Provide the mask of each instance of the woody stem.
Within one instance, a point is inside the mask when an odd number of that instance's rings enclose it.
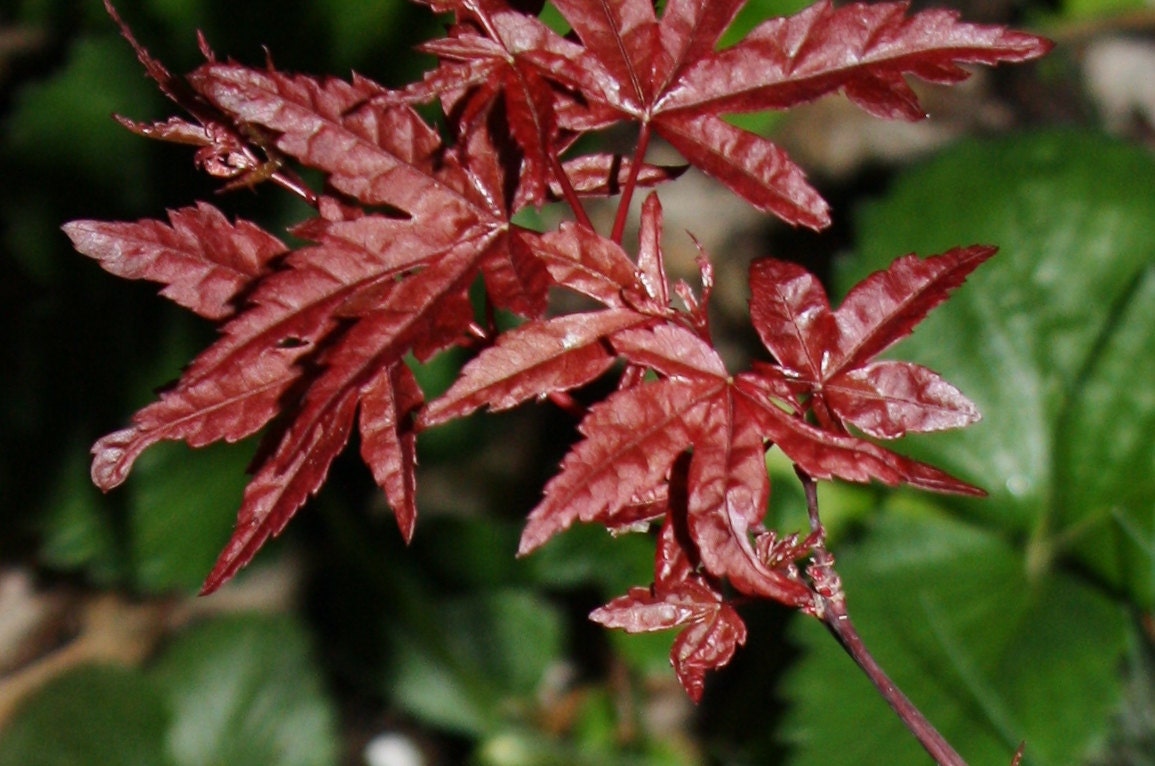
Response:
[[[803,483],[812,530],[819,533],[808,569],[817,598],[820,618],[837,641],[867,676],[887,702],[924,748],[940,766],[967,766],[965,761],[888,676],[868,650],[847,612],[845,595],[838,575],[834,568],[834,556],[826,549],[818,510],[817,483],[799,469],[798,473]]]

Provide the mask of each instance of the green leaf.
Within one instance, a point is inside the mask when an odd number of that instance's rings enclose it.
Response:
[[[331,40],[334,47],[340,50],[342,58],[349,61],[361,61],[374,54],[379,55],[384,44],[391,41],[391,30],[397,30],[398,17],[408,10],[405,4],[389,0],[365,0],[355,3],[348,3],[341,0],[324,0],[319,4],[330,28]]]
[[[335,711],[323,692],[321,675],[311,658],[307,637],[301,627],[289,618],[249,615],[215,620],[187,631],[169,648],[153,670],[153,678],[164,692],[175,717],[169,735],[170,748],[177,766],[248,766],[255,763],[276,766],[323,766],[337,763],[338,742],[335,731]]]
[[[1099,19],[1124,14],[1128,12],[1140,12],[1149,6],[1144,0],[1064,0],[1061,4],[1061,16],[1067,19]]]
[[[560,614],[547,600],[527,590],[506,589],[477,593],[444,601],[434,608],[439,640],[418,639],[410,632],[398,631],[395,635],[396,674],[389,684],[395,702],[434,726],[472,735],[494,734],[508,722],[528,718],[535,695],[562,651],[563,626]]]
[[[1096,749],[1121,698],[1120,664],[1127,650],[1129,626],[1124,608],[1072,575],[1058,572],[1035,582],[1028,577],[1022,555],[998,536],[954,520],[890,512],[880,520],[865,544],[840,558],[839,569],[848,592],[848,608],[866,644],[893,679],[969,763],[1008,763],[1020,740],[1027,740],[1025,765],[1044,766],[1077,763]],[[816,621],[801,618],[792,625],[791,636],[807,653],[783,684],[792,703],[781,731],[795,747],[791,764],[924,765],[928,757],[859,670]]]
[[[188,30],[205,29],[210,21],[210,10],[202,0],[147,0],[147,5],[152,14],[164,21],[169,29],[178,34],[187,34]]]
[[[692,755],[678,752],[672,747],[664,751],[660,745],[656,744],[644,751],[632,752],[616,742],[607,747],[592,747],[585,743],[572,743],[529,729],[516,729],[502,732],[485,740],[479,745],[472,762],[479,766],[688,766],[700,761]]]
[[[246,469],[254,449],[251,442],[191,449],[181,443],[165,442],[146,452],[138,462],[132,479],[121,492],[106,496],[95,489],[89,476],[89,446],[71,448],[45,505],[40,526],[43,541],[41,555],[49,566],[72,570],[81,569],[93,582],[125,586],[151,593],[179,590],[196,592],[232,531],[246,480]],[[131,387],[140,389],[126,399],[144,402],[154,398],[155,381],[171,379],[199,344],[199,326],[179,320],[163,328],[162,355],[140,370]]]
[[[58,472],[38,523],[42,539],[40,553],[41,561],[49,567],[66,570],[84,569],[93,582],[104,584],[118,583],[124,579],[127,568],[117,534],[110,505],[92,483],[88,471],[88,453],[78,446],[65,452],[67,456]]]
[[[1146,151],[1090,134],[1044,133],[990,142],[970,142],[903,176],[885,200],[868,208],[860,218],[861,256],[843,265],[843,286],[908,250],[930,254],[960,243],[981,242],[999,245],[1000,251],[898,348],[897,355],[935,368],[978,404],[984,421],[963,431],[908,441],[911,452],[991,491],[988,501],[958,501],[958,507],[1002,530],[1031,536],[1032,559],[1043,566],[1073,547],[1080,560],[1148,606],[1152,605],[1152,525],[1149,498],[1155,497],[1155,471],[1151,471],[1151,420],[1155,415],[1155,397],[1149,396],[1152,364],[1150,333],[1155,297],[1148,273],[1155,261],[1155,195],[1135,191],[1155,188],[1155,162]]]
[[[1155,604],[1155,516],[1152,512],[1155,468],[1155,342],[1155,262],[1144,271],[1116,305],[1116,313],[1099,349],[1089,357],[1086,376],[1081,379],[1057,432],[1055,486],[1056,526],[1064,530],[1053,556],[1072,548],[1082,562],[1112,585],[1125,587],[1146,609]]]
[[[1052,132],[960,145],[900,177],[886,198],[860,215],[860,256],[842,263],[840,282],[846,286],[905,252],[936,253],[958,244],[995,243],[1001,250],[896,350],[896,355],[934,368],[976,402],[985,420],[963,431],[906,440],[905,450],[989,489],[989,500],[933,499],[956,516],[949,522],[925,504],[918,513],[886,516],[840,564],[851,614],[882,665],[969,761],[1006,763],[1021,738],[1027,741],[1026,764],[1079,763],[1106,740],[1121,693],[1120,668],[1131,627],[1117,596],[1124,593],[1146,608],[1152,604],[1155,532],[1149,501],[1155,494],[1155,398],[1149,394],[1155,359],[1150,338],[1155,327],[1155,196],[1134,191],[1155,187],[1155,161],[1144,151],[1091,134]],[[873,763],[885,751],[888,764],[926,763],[926,756],[858,671],[816,624],[806,624],[794,634],[811,652],[790,677],[785,689],[798,703],[784,729],[798,746],[797,762]],[[887,502],[893,510],[910,498],[900,494]]]
[[[608,599],[625,593],[629,587],[649,584],[653,577],[655,541],[651,535],[642,533],[623,534],[615,537],[598,525],[579,524],[556,536],[526,559],[534,581],[554,588],[569,588],[597,586],[601,594]]]
[[[253,451],[242,446],[220,444],[194,450],[178,443],[162,443],[147,451],[138,461],[132,483],[129,523],[134,564],[135,585],[141,590],[154,592],[175,589],[193,591],[200,586],[232,530],[247,477],[245,469]]]
[[[112,666],[85,666],[61,675],[24,703],[0,735],[0,766],[176,766],[166,751],[166,731],[170,716],[163,698],[147,679],[135,671]]]
[[[415,537],[411,549],[420,560],[424,569],[423,577],[443,583],[450,588],[492,589],[516,584],[525,569],[524,562],[515,559],[520,527],[516,522],[493,518],[458,517],[447,516],[434,516],[421,522],[422,533]]]
[[[790,16],[802,10],[810,4],[807,0],[750,0],[741,9],[731,25],[725,32],[720,41],[719,48],[726,48],[742,40],[758,25],[771,18]]]
[[[140,87],[140,67],[128,45],[113,34],[81,37],[74,45],[64,68],[48,80],[31,84],[19,92],[8,125],[8,139],[5,151],[36,167],[84,174],[87,179],[104,182],[127,199],[140,203],[148,188],[139,181],[145,176],[147,144],[126,131],[111,118],[116,112],[138,119],[147,119],[156,112],[158,100],[148,89]]]

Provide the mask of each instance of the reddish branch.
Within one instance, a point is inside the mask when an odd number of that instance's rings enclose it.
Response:
[[[965,766],[965,761],[887,675],[866,647],[849,616],[840,578],[834,568],[834,556],[825,548],[824,531],[820,519],[816,482],[800,471],[799,476],[803,484],[811,526],[817,540],[811,556],[811,562],[807,570],[815,589],[819,605],[818,616],[845,651],[863,671],[903,722],[940,766]]]

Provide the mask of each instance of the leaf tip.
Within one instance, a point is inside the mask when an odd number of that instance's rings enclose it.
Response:
[[[555,535],[570,527],[569,519],[563,522],[545,515],[531,514],[529,520],[521,536],[516,556],[522,558],[534,552]]]
[[[252,560],[256,553],[270,535],[269,526],[259,523],[242,523],[237,526],[232,536],[203,583],[198,595],[204,596],[212,594],[229,581]]]
[[[416,520],[416,510],[412,505],[408,505],[402,509],[394,509],[394,515],[404,542],[407,546],[411,543],[415,532]]]
[[[91,450],[93,457],[90,474],[93,482],[97,487],[106,492],[124,483],[136,459],[145,446],[138,441],[139,431],[135,426],[108,434],[97,441]]]
[[[530,530],[528,526],[520,539],[518,548],[516,554],[516,558],[522,558],[530,554],[542,545],[545,541],[529,534]]]
[[[85,255],[91,255],[93,247],[91,243],[98,230],[99,223],[91,220],[73,220],[62,225],[61,229],[69,239],[73,248],[78,252]]]

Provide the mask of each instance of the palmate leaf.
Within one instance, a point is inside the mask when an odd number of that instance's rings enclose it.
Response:
[[[256,432],[278,413],[280,399],[301,372],[295,363],[324,339],[333,324],[333,312],[357,290],[393,273],[395,264],[368,257],[368,250],[349,247],[349,240],[343,239],[339,248],[320,245],[295,252],[286,259],[287,268],[268,277],[253,293],[251,307],[224,326],[220,340],[194,360],[175,387],[163,393],[158,401],[137,412],[131,427],[100,439],[94,449],[93,478],[105,491],[122,483],[137,456],[151,444],[163,439],[181,439],[196,447],[218,440],[236,441]]]
[[[236,441],[261,429],[279,410],[281,398],[302,372],[297,361],[323,344],[336,323],[337,311],[361,291],[371,290],[392,278],[399,270],[415,267],[434,254],[423,250],[415,236],[406,237],[407,224],[391,219],[368,217],[355,222],[316,222],[299,233],[317,237],[319,244],[296,251],[286,258],[286,269],[272,273],[252,291],[250,307],[222,327],[222,338],[193,361],[178,383],[134,417],[132,427],[103,438],[96,446],[93,474],[98,485],[107,490],[123,482],[135,458],[151,444],[163,439],[181,439],[196,447],[218,440]],[[388,240],[395,248],[379,247]]]
[[[223,324],[219,340],[194,360],[178,382],[94,448],[93,478],[105,490],[123,482],[140,452],[161,439],[181,439],[194,446],[265,432],[234,533],[203,586],[207,593],[231,578],[323,486],[332,463],[358,428],[363,458],[384,492],[406,541],[414,533],[416,433],[481,409],[502,410],[541,397],[577,406],[567,393],[620,366],[618,389],[583,413],[580,436],[530,515],[518,549],[524,555],[579,520],[622,531],[662,521],[653,587],[633,590],[595,613],[595,619],[632,631],[681,628],[670,658],[689,696],[700,699],[707,672],[726,663],[745,638],[745,626],[723,594],[731,590],[821,615],[826,593],[795,564],[821,542],[821,529],[802,542],[764,528],[769,488],[765,451],[776,446],[809,478],[906,484],[941,492],[981,494],[977,487],[864,439],[959,427],[977,420],[977,410],[958,390],[924,367],[874,358],[902,338],[995,250],[963,247],[925,260],[910,256],[867,278],[833,311],[818,281],[797,266],[764,259],[751,268],[752,324],[774,359],[732,376],[711,339],[707,309],[713,273],[702,253],[700,291],[669,282],[662,251],[663,211],[655,193],[642,203],[636,252],[620,246],[635,189],[671,180],[681,171],[646,164],[646,146],[655,134],[759,209],[816,230],[829,222],[828,206],[781,148],[722,119],[726,113],[787,108],[839,90],[877,116],[921,117],[904,75],[951,83],[965,76],[959,65],[1036,58],[1049,46],[1038,37],[961,23],[949,12],[909,13],[906,3],[833,7],[825,1],[793,17],[765,22],[737,44],[719,51],[717,43],[743,5],[742,0],[669,0],[659,17],[652,0],[555,0],[575,34],[563,38],[525,10],[542,3],[495,0],[425,0],[430,7],[456,15],[446,37],[423,46],[441,62],[422,82],[393,92],[364,78],[324,79],[219,62],[213,57],[185,78],[174,77],[127,35],[150,77],[200,125],[177,118],[148,126],[121,120],[141,134],[195,145],[203,168],[247,186],[270,178],[317,209],[315,216],[289,230],[306,244],[289,253],[279,240],[205,206],[173,212],[168,223],[70,224],[77,247],[116,273],[159,281],[169,297]],[[409,367],[455,345],[471,345],[477,352],[445,394],[428,404]],[[583,134],[625,122],[638,124],[635,156],[579,153]],[[563,199],[576,220],[540,234],[513,223],[519,210]],[[581,197],[622,193],[611,237],[598,235]],[[547,317],[552,287],[579,292],[601,306]],[[324,194],[307,189],[290,166],[294,161],[322,176]],[[413,104],[438,103],[446,130],[436,130]],[[499,331],[494,310],[512,311],[526,321],[509,331]],[[477,311],[470,295],[483,283],[485,305]]]
[[[637,587],[592,612],[589,618],[609,628],[617,628],[634,633],[682,628],[671,649],[671,664],[688,695],[696,702],[700,700],[704,691],[706,673],[729,663],[738,647],[744,644],[747,636],[746,627],[734,607],[723,601],[719,594],[696,582],[687,579],[659,592],[654,589]]]
[[[632,633],[682,629],[671,648],[670,660],[678,677],[691,699],[698,702],[703,694],[706,672],[727,665],[739,646],[746,642],[746,627],[735,609],[709,581],[701,576],[679,538],[678,524],[674,520],[675,514],[668,513],[659,534],[655,559],[654,584],[649,588],[633,587],[625,594],[592,611],[589,618],[608,627],[623,629]],[[674,481],[685,477],[685,460],[674,468]],[[666,511],[675,510],[667,504]]]
[[[128,279],[144,279],[164,284],[162,295],[208,319],[221,320],[235,314],[237,297],[266,272],[271,261],[287,252],[286,246],[256,225],[246,221],[229,222],[219,209],[199,201],[196,206],[169,212],[169,225],[159,221],[141,221],[134,223],[109,223],[94,221],[74,221],[62,227],[78,251],[95,259],[109,272]]]
[[[133,426],[104,438],[95,446],[94,479],[106,489],[122,482],[139,452],[159,439],[183,439],[196,446],[220,439],[234,441],[257,431],[279,413],[288,426],[267,438],[268,447],[239,511],[237,531],[204,585],[212,591],[248,561],[266,538],[279,532],[291,516],[323,482],[329,465],[346,443],[362,391],[369,394],[370,409],[384,393],[378,376],[393,376],[402,357],[411,350],[423,358],[456,342],[474,317],[466,294],[475,274],[485,271],[500,303],[531,309],[541,298],[521,299],[525,287],[543,297],[545,284],[531,274],[517,274],[516,256],[501,258],[501,245],[517,238],[502,231],[487,236],[484,226],[474,226],[471,236],[456,238],[441,232],[459,222],[440,217],[440,227],[415,221],[367,216],[349,220],[316,220],[296,230],[299,235],[316,238],[318,244],[290,255],[285,267],[252,290],[251,307],[223,328],[223,338],[194,362],[178,385],[136,416]],[[406,414],[420,404],[420,393],[410,384],[391,423],[392,435],[379,431],[382,415],[363,411],[371,440],[364,442],[371,458],[391,458],[373,466],[407,537],[413,532],[413,433]],[[305,359],[322,371],[300,394]],[[141,224],[117,232],[123,238],[137,236],[137,229],[153,225]],[[330,206],[333,215],[346,211]]]
[[[902,74],[909,73],[933,82],[954,83],[968,76],[959,64],[1013,62],[1037,57],[1049,50],[1049,43],[1032,35],[961,23],[952,11],[926,11],[909,16],[907,3],[853,4],[836,9],[824,1],[792,17],[764,22],[736,45],[717,52],[714,46],[743,3],[670,3],[660,19],[647,1],[559,0],[556,4],[586,48],[576,66],[572,54],[553,49],[531,51],[524,56],[536,62],[550,78],[580,92],[586,101],[651,127],[693,163],[757,207],[794,224],[819,229],[829,224],[828,207],[785,153],[762,137],[738,129],[720,120],[722,114],[788,108],[840,90],[873,115],[890,118],[918,119],[924,116]]]
[[[364,316],[321,355],[322,372],[313,379],[292,412],[292,420],[246,490],[235,532],[206,581],[204,591],[212,591],[245,565],[269,536],[278,534],[296,511],[321,487],[330,464],[347,442],[359,398],[363,392],[384,384],[377,377],[394,375],[406,352],[418,345],[427,348],[444,348],[451,344],[473,317],[466,293],[476,271],[476,251],[465,246],[398,284],[374,310]],[[412,534],[413,508],[411,493],[398,495],[397,483],[385,484],[404,534]],[[412,449],[403,455],[411,460],[402,466],[378,466],[377,474],[385,478],[402,470],[401,487],[412,487]],[[407,421],[397,417],[394,429],[407,430]],[[410,436],[399,431],[394,438],[403,444]],[[407,398],[416,399],[416,391]]]
[[[935,9],[909,14],[909,2],[853,3],[837,7],[824,0],[788,18],[771,19],[756,27],[739,43],[702,59],[685,73],[662,106],[666,110],[695,109],[723,113],[786,108],[841,90],[857,105],[878,117],[916,120],[925,117],[912,90],[902,79],[908,73],[933,83],[953,84],[970,76],[959,64],[974,63],[990,65],[1028,60],[1044,54],[1052,45],[1039,37],[998,27],[962,23],[954,10]]]
[[[894,261],[889,268],[870,275],[852,289],[836,312],[831,310],[826,294],[814,276],[798,265],[767,259],[756,262],[751,267],[751,318],[762,340],[784,368],[784,378],[773,376],[770,383],[813,397],[812,407],[818,417],[851,424],[877,438],[898,438],[911,431],[934,431],[966,426],[980,418],[977,408],[965,396],[931,370],[904,362],[871,362],[872,358],[908,335],[923,318],[965,280],[966,276],[996,252],[994,247],[972,246],[925,259],[910,255]]]
[[[242,310],[222,329],[222,339],[195,361],[176,385],[134,418],[133,426],[103,438],[94,449],[93,479],[105,490],[122,482],[139,453],[160,439],[182,439],[195,446],[247,437],[280,416],[266,439],[238,516],[237,530],[204,586],[213,590],[247,562],[266,538],[279,532],[291,516],[323,483],[330,463],[346,444],[357,409],[361,408],[364,453],[392,505],[406,538],[413,533],[414,437],[411,414],[423,403],[419,389],[399,371],[402,358],[411,351],[422,360],[463,338],[474,319],[467,293],[476,275],[483,274],[494,305],[534,317],[544,311],[549,278],[518,227],[510,227],[507,172],[485,133],[472,136],[460,153],[447,152],[439,136],[406,105],[371,102],[380,88],[356,77],[351,83],[285,75],[210,62],[186,78],[193,107],[246,126],[242,132],[274,131],[278,150],[328,173],[328,183],[365,203],[403,210],[407,217],[369,216],[338,200],[320,198],[320,217],[297,227],[294,233],[316,243],[286,257],[283,268],[251,281]],[[206,248],[222,238],[225,225],[203,207],[195,219],[190,212],[174,217],[172,230],[151,222],[121,225],[73,224],[69,232],[97,243],[87,249],[124,270],[122,251],[136,239],[151,243],[143,275],[181,287],[202,279],[208,257],[186,256],[173,266],[170,252],[190,218],[199,222]],[[240,224],[230,230],[238,245],[254,249],[254,235]],[[157,267],[159,247],[169,247],[163,269]],[[241,260],[218,247],[212,258]],[[177,95],[182,92],[168,79],[163,86]],[[235,288],[222,297],[234,300]]]
[[[596,522],[612,528],[637,519],[633,509],[641,497],[665,497],[664,515],[685,530],[683,538],[663,536],[663,546],[684,546],[682,558],[699,563],[704,576],[728,582],[737,590],[808,611],[816,609],[816,595],[793,567],[793,559],[806,554],[806,545],[778,544],[762,525],[770,490],[764,460],[768,442],[774,443],[803,471],[814,478],[911,485],[941,492],[981,495],[982,491],[931,466],[905,458],[846,432],[839,420],[819,427],[805,418],[815,406],[872,434],[964,426],[978,414],[962,395],[924,367],[884,362],[855,364],[861,355],[844,351],[868,345],[843,331],[816,280],[796,265],[766,260],[752,265],[752,316],[766,344],[785,361],[785,369],[766,365],[730,378],[716,351],[692,330],[670,323],[626,328],[606,338],[615,351],[633,364],[656,372],[660,380],[619,391],[592,409],[579,428],[585,438],[567,456],[523,532],[520,553],[525,554],[577,521]],[[699,698],[704,671],[730,661],[740,626],[715,596],[703,599],[698,585],[670,586],[669,556],[660,555],[653,589],[636,589],[593,614],[595,621],[637,632],[689,625],[676,642],[672,660],[689,695]],[[885,288],[884,311],[861,331],[872,347],[882,349],[903,336],[994,250],[970,247],[925,260],[904,258],[859,283],[860,296]],[[788,385],[804,386],[804,396],[793,396]]]

